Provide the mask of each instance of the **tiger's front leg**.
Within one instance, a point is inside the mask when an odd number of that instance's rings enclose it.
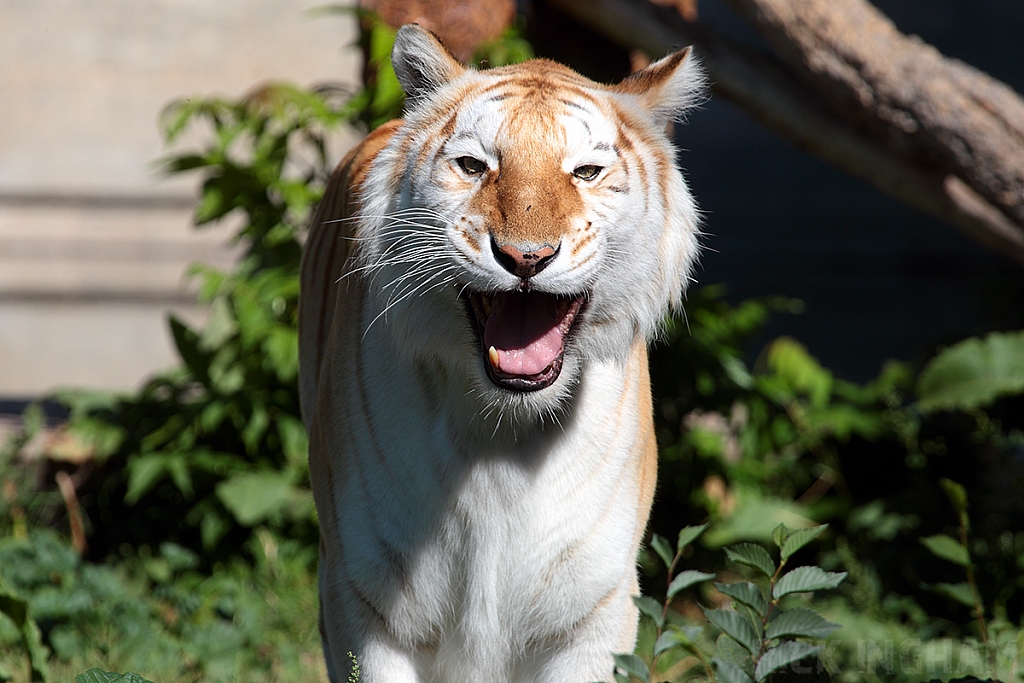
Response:
[[[417,672],[414,658],[410,653],[391,643],[379,620],[367,607],[351,601],[352,596],[333,596],[325,592],[327,572],[321,571],[319,576],[321,605],[319,621],[321,637],[330,683],[346,683],[354,678],[361,683],[427,683]],[[354,640],[342,636],[353,631],[361,633],[357,640],[361,643],[358,656],[344,645]],[[333,623],[332,614],[345,614],[344,624]],[[324,605],[338,605],[340,610],[324,609]]]
[[[572,641],[553,653],[542,649],[536,653],[528,669],[517,679],[534,683],[564,683],[568,681],[582,681],[591,682],[612,680],[614,666],[613,653],[633,652],[637,631],[637,611],[631,598],[640,592],[634,576],[629,576],[618,589],[596,608],[586,620],[586,628],[579,630]]]

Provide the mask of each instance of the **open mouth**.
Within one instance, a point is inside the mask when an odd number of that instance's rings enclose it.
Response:
[[[561,372],[566,340],[578,319],[586,296],[562,296],[534,291],[511,291],[492,294],[470,293],[466,295],[482,346],[483,361],[489,378],[497,385],[511,390],[523,392],[540,390],[553,384]]]

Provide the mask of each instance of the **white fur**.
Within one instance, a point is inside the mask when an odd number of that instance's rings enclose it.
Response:
[[[636,462],[650,425],[644,345],[668,310],[678,304],[697,251],[697,213],[683,179],[674,167],[654,167],[653,158],[674,159],[671,144],[658,129],[664,110],[677,114],[693,100],[686,68],[655,102],[593,86],[592,96],[629,105],[659,154],[619,163],[610,151],[618,129],[602,108],[589,107],[558,118],[550,143],[560,145],[563,171],[594,163],[633,188],[630,193],[612,193],[579,183],[585,206],[557,259],[531,281],[540,290],[558,293],[592,292],[584,318],[567,349],[562,374],[550,388],[519,394],[493,385],[484,373],[480,349],[458,295],[464,287],[485,291],[514,288],[517,281],[490,256],[488,226],[468,210],[474,189],[459,181],[452,160],[465,154],[497,166],[511,141],[504,136],[502,104],[462,98],[470,84],[499,76],[452,68],[441,53],[398,68],[418,76],[417,99],[403,125],[375,161],[364,184],[356,238],[358,258],[340,288],[365,288],[357,350],[346,346],[346,319],[337,314],[321,372],[311,431],[311,472],[322,524],[321,587],[327,656],[335,681],[344,680],[350,650],[357,655],[365,683],[576,683],[611,679],[612,651],[630,651],[635,637],[636,541],[647,516]],[[406,62],[431,45],[402,28],[396,53]],[[442,140],[437,129],[444,111],[459,111],[454,134]],[[639,196],[636,164],[647,164],[652,192]],[[591,222],[596,238],[573,256],[571,247]],[[659,196],[655,174],[667,175],[667,196]],[[407,159],[399,154],[409,136],[415,139]],[[455,228],[469,225],[468,237]]]

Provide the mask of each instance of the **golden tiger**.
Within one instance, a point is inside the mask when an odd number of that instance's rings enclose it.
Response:
[[[698,250],[698,216],[664,129],[700,98],[702,74],[687,48],[611,86],[596,84],[564,66],[542,59],[483,72],[462,67],[430,33],[410,24],[399,30],[391,58],[407,97],[406,116],[376,130],[340,163],[313,220],[302,263],[300,321],[301,401],[310,437],[310,474],[320,522],[320,624],[331,680],[346,676],[354,652],[365,683],[573,683],[611,678],[614,652],[632,651],[636,635],[637,551],[645,529],[656,480],[656,456],[646,346],[666,313],[680,301]]]

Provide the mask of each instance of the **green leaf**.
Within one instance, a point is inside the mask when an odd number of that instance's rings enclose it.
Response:
[[[179,354],[189,369],[199,381],[205,384],[209,385],[209,367],[212,358],[210,354],[202,350],[199,337],[196,333],[172,314],[169,318],[169,323],[174,341]]]
[[[29,613],[29,607],[27,602],[0,581],[0,614],[4,614],[15,624],[21,638],[22,646],[28,655],[31,671],[31,682],[44,681],[49,680],[48,659],[48,649],[43,645],[41,632],[36,622]]]
[[[652,619],[657,627],[660,628],[664,625],[664,606],[649,596],[633,596],[633,602],[641,612]]]
[[[847,576],[847,572],[827,572],[816,566],[797,567],[781,577],[774,587],[773,592],[774,599],[778,599],[788,594],[830,589],[837,587]]]
[[[226,343],[238,330],[233,310],[227,297],[218,295],[211,303],[207,315],[206,324],[200,338],[200,347],[206,351],[214,351]]]
[[[259,449],[259,444],[270,424],[270,416],[265,406],[258,402],[254,402],[250,419],[241,433],[242,439],[249,452],[256,453]]]
[[[716,679],[725,683],[753,683],[753,679],[736,664],[730,661],[715,658],[711,660],[715,668],[716,675]]]
[[[769,608],[769,604],[758,585],[748,582],[740,582],[728,584],[715,583],[715,586],[718,591],[747,606],[754,610],[762,618],[768,614]]]
[[[227,533],[231,527],[231,522],[223,515],[208,511],[202,517],[200,523],[200,533],[202,544],[204,549],[209,550],[213,549],[216,545]]]
[[[681,647],[689,650],[694,647],[694,639],[687,633],[677,627],[672,627],[660,635],[654,645],[653,652],[655,657],[659,656],[666,651],[674,647]]]
[[[709,547],[718,547],[740,542],[763,542],[771,540],[773,531],[782,521],[790,528],[801,528],[815,526],[815,522],[807,518],[805,508],[791,501],[766,495],[762,488],[745,483],[741,480],[732,484],[731,489],[735,495],[735,511],[728,517],[714,524],[702,537],[702,544]],[[750,440],[759,438],[757,432],[763,432],[763,428],[751,426],[746,431],[744,448],[757,450],[763,447]]]
[[[705,609],[704,613],[709,621],[753,654],[760,649],[761,637],[752,624],[740,614],[733,610],[726,610],[722,609],[710,610]]]
[[[711,524],[706,523],[698,526],[687,526],[680,530],[677,543],[677,552],[681,554],[685,547],[693,543]]]
[[[782,544],[780,554],[783,560],[787,559],[808,543],[814,539],[829,527],[826,523],[820,526],[804,529],[795,530],[789,533]]]
[[[290,416],[282,415],[276,419],[276,426],[281,442],[282,448],[288,461],[306,470],[308,461],[308,440],[305,428],[300,420]]]
[[[671,548],[667,540],[658,534],[652,534],[651,546],[662,560],[666,568],[671,567],[674,557]]]
[[[111,672],[106,672],[99,668],[94,668],[75,676],[75,683],[111,683],[114,681],[120,681],[122,677],[119,673]]]
[[[268,335],[264,340],[263,347],[267,358],[281,379],[289,382],[296,376],[298,369],[298,336],[295,329],[281,325],[278,325],[271,329]]]
[[[123,683],[153,683],[153,682],[136,673],[132,672],[128,672],[122,675],[122,679]]]
[[[127,465],[128,473],[128,483],[124,501],[127,505],[131,506],[138,502],[163,476],[166,472],[166,459],[163,453],[141,455],[130,460]]]
[[[796,641],[786,641],[777,646],[766,651],[758,661],[755,671],[755,680],[760,683],[772,673],[795,662],[818,653],[823,647]]]
[[[923,586],[928,590],[953,600],[963,605],[970,607],[974,607],[975,601],[973,592],[969,584],[965,582],[955,584],[941,583]]]
[[[766,550],[761,546],[751,543],[742,543],[725,548],[726,553],[730,560],[736,563],[754,568],[769,578],[773,576],[776,570],[776,565]]]
[[[772,392],[775,400],[781,403],[787,403],[800,395],[806,395],[814,407],[822,407],[826,405],[833,390],[834,380],[832,373],[821,366],[802,344],[791,338],[783,337],[771,343],[766,351],[766,362],[775,379],[779,380],[777,389]]]
[[[173,174],[209,166],[211,161],[205,156],[192,154],[183,154],[163,159],[162,162],[162,171],[169,174]]]
[[[781,548],[788,537],[792,532],[784,523],[781,523],[776,526],[772,533],[772,537],[773,541],[777,547]]]
[[[281,509],[288,503],[291,486],[288,478],[284,473],[273,471],[239,474],[216,485],[216,495],[242,526],[254,526]]]
[[[917,386],[918,408],[925,413],[946,410],[969,410],[987,405],[1001,396],[1024,392],[1024,331],[993,333],[983,338],[970,338],[943,351],[930,361],[921,372]]]
[[[941,478],[940,484],[944,490],[957,512],[966,512],[968,505],[968,501],[966,491],[963,485],[948,478]]]
[[[715,574],[706,573],[694,570],[686,570],[676,575],[670,584],[668,590],[668,597],[672,598],[679,592],[697,583],[715,578]]]
[[[765,629],[765,638],[772,639],[787,637],[825,638],[841,626],[828,621],[809,608],[795,608],[784,612],[768,623]]]
[[[532,47],[529,42],[520,37],[516,27],[510,27],[499,38],[487,41],[478,46],[474,52],[471,62],[472,66],[480,69],[493,68],[517,63],[531,59],[534,55]]]
[[[217,220],[235,208],[234,193],[225,193],[226,184],[223,178],[213,176],[204,183],[202,195],[193,215],[193,221],[197,226]]]
[[[68,428],[83,445],[91,450],[93,458],[98,462],[102,462],[118,451],[127,437],[127,433],[124,427],[118,424],[112,424],[106,419],[83,415],[72,416],[68,424]],[[55,452],[51,452],[48,457],[56,459],[59,454]]]
[[[194,569],[199,566],[200,562],[199,556],[192,550],[168,541],[164,541],[159,545],[159,549],[161,558],[165,559],[170,570],[175,572],[185,570]]]
[[[920,538],[920,543],[926,547],[935,556],[951,562],[963,567],[967,567],[971,566],[971,562],[968,550],[962,543],[947,535],[939,534],[927,537]]]
[[[720,357],[721,366],[727,377],[740,387],[744,389],[751,389],[754,385],[754,380],[749,370],[740,358],[733,356]]]
[[[213,400],[203,408],[198,419],[198,424],[201,430],[205,434],[213,433],[224,420],[227,415],[228,406],[226,402]]]
[[[616,667],[621,669],[629,675],[638,679],[643,683],[648,683],[649,667],[640,657],[634,654],[615,654],[614,659]]]
[[[170,476],[172,481],[186,499],[191,499],[194,494],[191,476],[188,467],[187,458],[187,454],[183,453],[162,453],[161,456],[164,460],[167,472]]]
[[[755,661],[750,652],[729,636],[723,632],[715,639],[713,648],[711,652],[716,659],[734,664],[753,679]]]
[[[75,677],[75,683],[152,683],[138,674],[130,672],[123,674],[112,672],[106,672],[98,668],[93,668]]]

